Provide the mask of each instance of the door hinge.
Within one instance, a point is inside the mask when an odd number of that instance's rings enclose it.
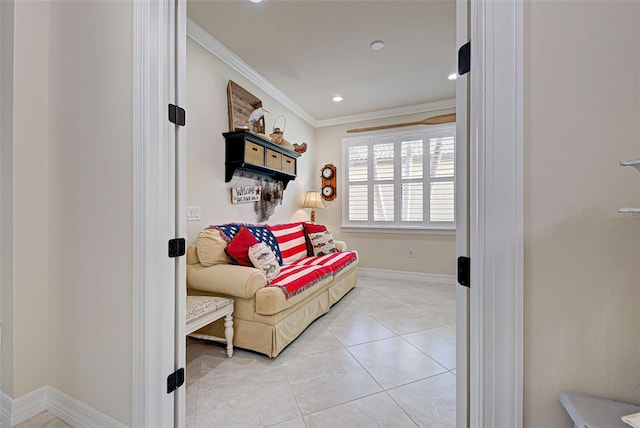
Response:
[[[462,256],[458,257],[457,264],[457,269],[458,283],[463,286],[470,287],[470,258]]]
[[[168,109],[169,107],[169,121],[179,126],[185,126],[186,120],[186,111],[182,108],[173,104],[169,104]]]
[[[471,64],[471,40],[459,48],[458,55],[458,74],[461,76],[469,72]]]
[[[185,376],[185,372],[184,368],[180,368],[174,372],[169,375],[167,379],[167,393],[169,394],[171,393],[184,384]]]
[[[173,258],[183,256],[185,255],[186,243],[184,238],[175,238],[177,239],[172,239],[168,241],[168,257]]]

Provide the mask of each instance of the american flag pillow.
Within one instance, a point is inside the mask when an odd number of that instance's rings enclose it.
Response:
[[[214,228],[220,230],[225,238],[230,241],[239,232],[240,228],[244,227],[256,238],[258,242],[262,242],[266,243],[276,256],[277,261],[281,266],[283,263],[281,253],[276,238],[266,226],[261,226],[244,224],[231,223],[215,226],[210,226],[210,228]]]
[[[303,224],[301,223],[295,223],[271,226],[268,227],[275,237],[279,247],[284,265],[289,265],[303,258],[307,257],[307,250]]]

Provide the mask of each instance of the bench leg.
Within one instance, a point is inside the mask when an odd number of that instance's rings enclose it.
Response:
[[[225,327],[225,337],[227,345],[227,354],[229,358],[233,356],[233,335],[234,335],[232,315],[228,313],[225,317],[224,325]]]

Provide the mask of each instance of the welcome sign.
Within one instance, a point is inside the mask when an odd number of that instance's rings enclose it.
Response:
[[[232,204],[242,203],[255,202],[260,200],[262,189],[260,186],[244,186],[242,187],[236,187],[231,189],[232,197]]]

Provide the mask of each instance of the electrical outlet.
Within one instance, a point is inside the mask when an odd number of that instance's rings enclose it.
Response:
[[[189,221],[196,221],[200,220],[200,207],[187,207],[186,210],[186,220]]]
[[[411,247],[409,247],[409,251],[408,256],[410,258],[414,258],[414,249]]]

